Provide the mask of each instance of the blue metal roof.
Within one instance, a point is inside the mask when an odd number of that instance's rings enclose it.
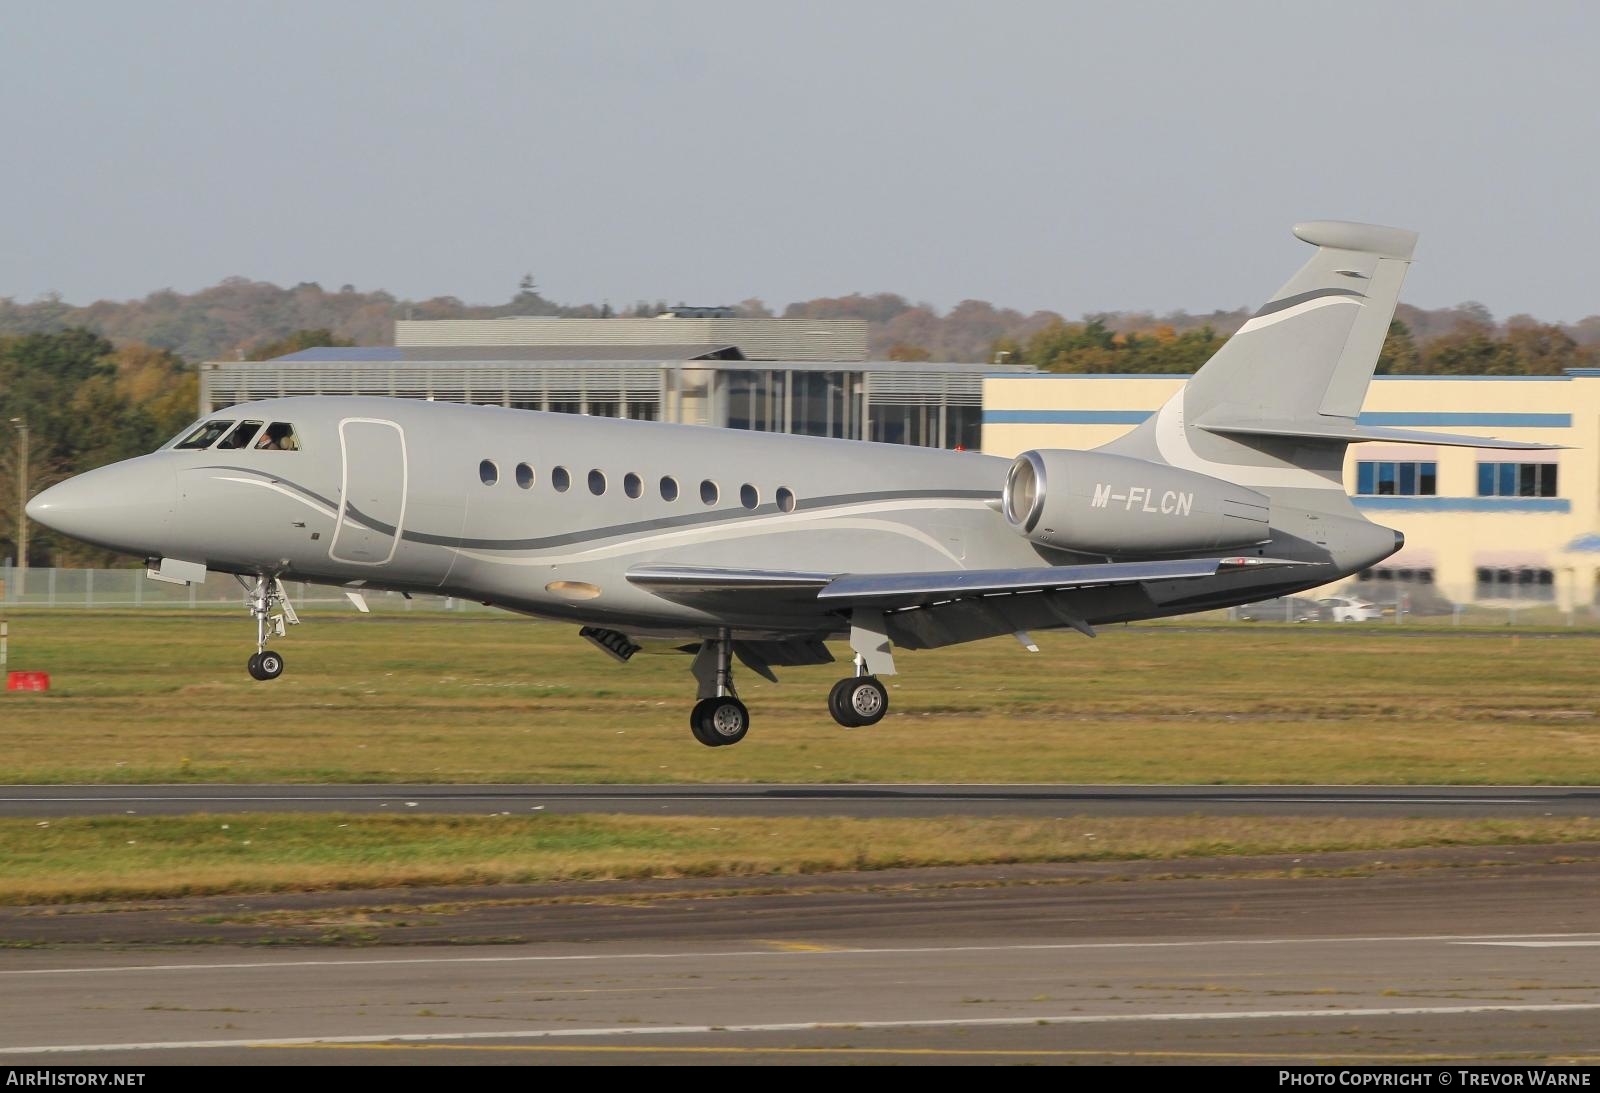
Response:
[[[317,347],[305,349],[272,359],[276,361],[297,362],[346,362],[359,361],[363,362],[395,360],[395,351],[393,347],[359,347]]]

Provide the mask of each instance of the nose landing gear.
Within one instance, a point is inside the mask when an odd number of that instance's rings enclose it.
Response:
[[[276,680],[284,671],[284,661],[281,655],[266,648],[269,637],[284,637],[288,625],[297,625],[299,620],[278,578],[260,576],[248,583],[241,577],[240,582],[246,589],[249,596],[249,610],[257,625],[257,652],[249,658],[247,669],[252,678],[261,681]]]
[[[264,681],[274,679],[281,675],[284,667],[284,662],[280,655],[272,651],[263,651],[252,655],[248,662],[248,670],[250,675],[257,680]]]

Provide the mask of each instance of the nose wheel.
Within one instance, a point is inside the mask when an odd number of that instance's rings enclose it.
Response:
[[[254,654],[249,658],[248,665],[249,674],[256,680],[263,681],[275,679],[282,674],[284,667],[284,662],[281,656],[273,651],[268,650]]]
[[[879,723],[888,711],[889,700],[886,689],[878,679],[872,676],[859,676],[843,679],[836,683],[830,692],[828,700],[829,711],[838,724],[847,728],[865,727]]]
[[[258,576],[254,581],[246,582],[243,577],[238,578],[248,593],[248,607],[257,627],[257,652],[249,658],[247,669],[252,678],[261,681],[276,680],[284,671],[284,662],[281,655],[266,648],[269,638],[285,636],[288,625],[298,624],[299,620],[279,580],[275,577]]]

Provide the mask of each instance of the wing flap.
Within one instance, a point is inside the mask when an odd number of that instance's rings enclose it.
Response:
[[[629,583],[654,591],[736,592],[743,591],[792,591],[822,588],[835,578],[834,574],[804,572],[673,565],[640,565],[627,570],[626,577]]]
[[[823,574],[814,572],[650,565],[635,567],[627,572],[629,582],[673,600],[736,600],[749,609],[785,607],[791,609],[802,602],[833,609],[870,606],[893,610],[977,597],[1043,591],[1053,591],[1210,577],[1229,570],[1308,564],[1260,557],[1205,558],[1035,567],[1020,569],[938,571],[901,573]]]
[[[836,577],[816,594],[820,603],[841,605],[874,604],[891,607],[909,607],[980,596],[1075,589],[1157,581],[1194,579],[1214,576],[1223,570],[1302,564],[1283,560],[1254,557],[1234,557],[1110,563],[1003,570],[981,570],[888,574],[855,574]]]

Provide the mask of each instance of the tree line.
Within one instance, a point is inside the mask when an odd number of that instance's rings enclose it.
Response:
[[[0,296],[0,336],[57,333],[75,328],[91,331],[119,346],[141,343],[188,361],[261,359],[288,339],[324,334],[328,344],[391,345],[395,319],[477,319],[524,315],[586,318],[651,316],[670,309],[665,301],[640,301],[616,310],[609,304],[562,305],[547,299],[528,275],[503,304],[473,305],[447,295],[414,302],[348,285],[330,291],[311,281],[286,288],[236,277],[188,295],[163,289],[138,300],[71,305],[54,296],[26,303]],[[775,310],[758,299],[744,300],[733,309],[738,316],[866,320],[871,355],[877,359],[985,362],[1004,352],[1013,361],[1061,371],[1190,371],[1250,317],[1246,308],[1199,314],[1114,311],[1073,320],[1048,309],[1029,313],[968,299],[944,311],[889,292],[816,298]],[[1428,373],[1542,374],[1600,363],[1600,314],[1570,324],[1544,323],[1522,314],[1499,323],[1482,304],[1466,303],[1453,308],[1423,309],[1401,304],[1385,355],[1385,370]]]

